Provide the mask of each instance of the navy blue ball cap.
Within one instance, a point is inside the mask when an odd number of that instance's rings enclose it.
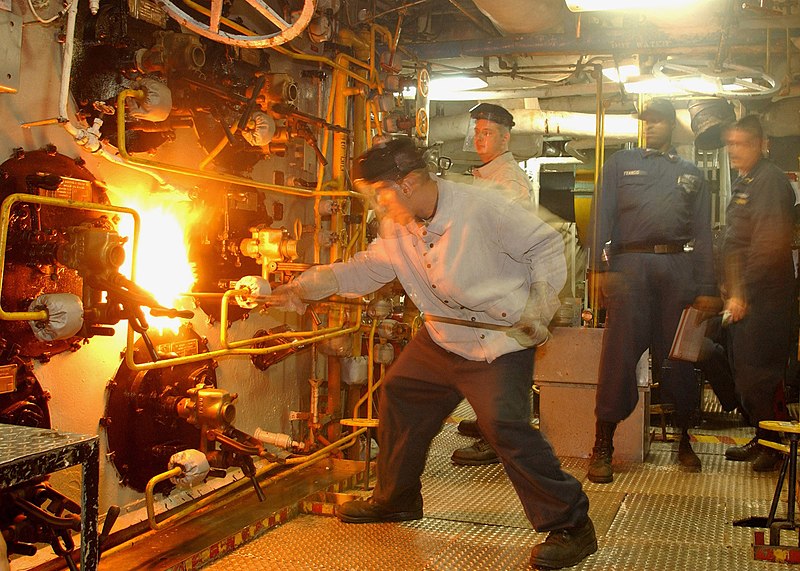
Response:
[[[361,179],[369,183],[381,180],[398,180],[415,170],[427,167],[422,148],[418,149],[411,137],[399,137],[386,142],[377,144],[355,159],[353,170],[353,180]]]
[[[498,105],[487,103],[481,103],[468,110],[472,119],[485,119],[504,126],[510,129],[515,125],[512,114],[504,108]]]
[[[643,121],[648,121],[648,118],[658,116],[674,122],[676,118],[676,112],[674,106],[669,100],[661,98],[653,98],[645,104],[639,115],[639,119]]]

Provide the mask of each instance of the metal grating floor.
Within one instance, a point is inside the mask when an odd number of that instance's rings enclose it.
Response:
[[[452,450],[473,441],[456,433],[456,421],[472,415],[468,405],[462,405],[433,442],[423,479],[424,519],[415,522],[360,525],[343,524],[331,517],[300,515],[252,540],[225,557],[203,567],[203,571],[314,570],[345,571],[455,571],[528,569],[529,548],[546,537],[533,531],[501,466],[459,467],[449,463]],[[582,481],[591,503],[590,510],[598,534],[599,552],[572,569],[583,571],[776,570],[781,564],[752,560],[753,529],[732,526],[734,520],[767,515],[778,474],[755,475],[747,463],[726,462],[722,453],[733,442],[745,442],[753,432],[739,424],[736,416],[707,410],[702,426],[694,430],[695,449],[703,462],[703,472],[695,474],[681,472],[673,463],[676,443],[654,441],[645,464],[615,464],[615,481],[608,485],[591,484],[585,478],[588,459],[562,458],[562,467]],[[783,543],[791,543],[793,534],[784,532]],[[785,513],[783,504],[777,515]]]

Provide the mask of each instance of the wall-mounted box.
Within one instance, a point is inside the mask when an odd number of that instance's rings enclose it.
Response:
[[[22,16],[0,9],[0,93],[15,93],[19,90],[22,40]]]

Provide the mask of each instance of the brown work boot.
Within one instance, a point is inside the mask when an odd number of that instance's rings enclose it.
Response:
[[[613,481],[612,457],[613,453],[613,435],[616,428],[616,423],[597,420],[596,425],[596,438],[589,464],[587,476],[590,481],[594,483],[609,483]]]
[[[530,563],[534,569],[559,569],[576,565],[588,556],[596,552],[598,548],[594,527],[591,520],[587,518],[586,522],[581,525],[575,527],[551,531],[545,541],[533,547],[531,554]]]
[[[412,506],[399,509],[378,505],[371,496],[366,500],[354,500],[346,502],[339,506],[336,513],[339,520],[346,523],[364,523],[395,522],[417,520],[423,518],[422,497],[418,498]]]
[[[451,460],[454,464],[461,465],[485,465],[499,463],[500,461],[494,449],[484,439],[479,439],[473,445],[455,450],[451,456]]]

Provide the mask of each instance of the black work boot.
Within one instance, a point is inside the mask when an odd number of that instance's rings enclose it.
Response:
[[[698,456],[696,455],[691,446],[689,434],[687,430],[683,428],[678,447],[677,461],[686,471],[693,472],[701,472],[701,462]]]
[[[483,439],[479,439],[473,445],[455,450],[451,456],[451,460],[454,464],[461,465],[485,465],[499,463],[500,461],[494,449]]]
[[[764,446],[759,445],[760,450],[758,455],[752,463],[752,468],[754,472],[767,472],[776,471],[780,469],[784,459],[783,454],[777,450]]]
[[[423,518],[422,499],[420,496],[413,506],[404,509],[395,509],[377,504],[371,497],[366,500],[354,500],[346,502],[339,506],[336,513],[339,520],[346,523],[360,523],[393,522],[416,520]]]
[[[558,569],[576,565],[588,556],[596,552],[598,547],[594,528],[591,520],[587,518],[586,522],[576,527],[552,531],[543,543],[534,546],[531,553],[530,564],[535,569]]]
[[[590,481],[596,483],[609,483],[613,481],[612,457],[613,451],[613,436],[617,423],[597,420],[596,425],[596,435],[595,442],[590,459],[587,476]]]
[[[758,435],[756,435],[748,442],[742,446],[735,446],[727,448],[725,452],[725,456],[727,460],[736,461],[754,461],[759,455],[761,446],[758,443]]]

